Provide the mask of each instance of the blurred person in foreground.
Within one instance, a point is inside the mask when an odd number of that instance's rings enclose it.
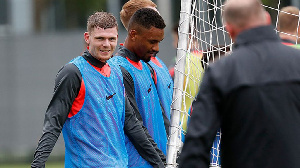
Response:
[[[173,85],[174,87],[173,81],[167,67],[161,59],[156,55],[155,55],[153,56],[152,56],[149,62],[146,62],[151,72],[153,80],[154,80],[158,94],[161,105],[163,108],[165,114],[164,117],[164,122],[167,133],[169,136],[170,116],[171,107],[173,92]],[[126,30],[128,30],[128,25],[129,21],[132,16],[138,9],[145,8],[150,8],[157,11],[158,12],[156,8],[157,6],[155,3],[150,0],[130,0],[124,4],[121,11],[120,12],[120,18],[122,23]]]
[[[84,33],[84,38],[87,45],[87,48],[82,55],[75,58],[61,68],[56,77],[53,97],[47,109],[45,116],[43,130],[43,134],[36,149],[31,167],[45,167],[45,164],[61,132],[63,132],[65,147],[65,167],[117,167],[124,168],[128,167],[128,154],[125,145],[126,141],[129,137],[135,148],[153,167],[163,167],[162,161],[146,135],[142,127],[142,123],[137,119],[125,93],[122,74],[120,67],[108,61],[111,57],[117,45],[118,34],[118,30],[116,18],[111,14],[104,12],[96,12],[88,18],[87,25],[87,32]]]
[[[300,168],[300,147],[299,143],[300,135],[300,69],[299,65],[300,59],[300,52],[296,49],[283,45],[273,29],[269,15],[258,0],[227,0],[224,6],[223,16],[225,23],[226,29],[234,42],[234,47],[232,53],[212,64],[206,70],[196,100],[193,104],[193,113],[189,125],[186,138],[179,161],[180,168],[209,167],[210,150],[218,128],[222,129],[221,148],[221,154],[222,168],[264,168],[268,167],[277,168],[287,167]]]
[[[218,60],[227,55],[230,53],[231,48],[230,46],[218,45],[213,45],[208,49],[204,51],[203,50],[203,55],[201,59],[201,65],[204,70],[206,70],[210,64]],[[212,166],[216,165],[221,166],[220,149],[221,143],[220,145],[221,135],[221,131],[222,130],[218,129],[213,144],[211,148],[210,159],[210,165]],[[185,138],[185,136],[186,132],[183,132],[181,138],[181,139],[184,144]],[[191,106],[188,112],[189,116],[193,116],[192,115],[193,110]],[[190,117],[186,121],[188,126],[188,124]]]
[[[163,19],[156,10],[148,8],[143,8],[136,11],[130,19],[128,26],[128,33],[123,46],[121,45],[115,55],[111,59],[112,62],[120,66],[123,74],[125,89],[131,104],[135,110],[135,113],[149,131],[150,135],[149,139],[154,141],[162,152],[160,156],[166,154],[167,138],[167,132],[164,124],[163,109],[160,104],[156,88],[149,69],[145,62],[149,62],[154,55],[159,51],[159,44],[164,38],[164,32],[165,24]],[[152,167],[144,159],[140,157],[129,141],[126,145],[128,153],[130,153],[129,158],[129,167]]]
[[[286,6],[288,7],[283,7],[280,11],[278,18],[278,27],[279,35],[283,43],[283,44],[292,46],[300,49],[300,25],[299,20],[300,22],[299,15],[299,8],[298,8],[294,6]]]

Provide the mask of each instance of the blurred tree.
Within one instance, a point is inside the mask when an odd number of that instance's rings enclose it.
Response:
[[[4,24],[4,25],[8,23],[8,8],[7,10],[8,4],[8,0],[0,0],[0,25]]]
[[[107,11],[107,5],[106,0],[63,0],[65,1],[66,13],[66,28],[73,28],[75,27],[86,28],[86,21],[89,15],[96,11]]]
[[[34,0],[35,12],[34,18],[35,22],[35,29],[37,32],[44,31],[53,31],[71,29],[86,28],[86,21],[89,15],[96,11],[107,11],[107,0],[41,0]]]

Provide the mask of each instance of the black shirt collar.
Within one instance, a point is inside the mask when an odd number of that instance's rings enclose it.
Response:
[[[125,58],[127,57],[131,60],[135,62],[139,62],[140,60],[140,58],[134,53],[129,50],[125,47],[121,45],[120,45],[118,50],[116,54],[114,55],[117,56],[121,56]]]
[[[261,26],[259,27],[253,28],[245,31],[239,34],[234,45],[236,47],[240,45],[244,45],[248,43],[255,43],[263,41],[276,41],[280,42],[280,38],[279,37],[275,32],[273,26]]]
[[[105,62],[100,61],[91,55],[87,49],[86,49],[82,55],[82,57],[86,60],[91,64],[94,66],[101,68],[107,63]]]

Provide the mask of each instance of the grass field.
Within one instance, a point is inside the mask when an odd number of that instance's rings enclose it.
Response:
[[[0,168],[30,168],[30,163],[21,163],[13,164],[9,163],[11,164],[0,164]],[[46,168],[64,168],[64,162],[48,162],[50,163],[46,163]]]

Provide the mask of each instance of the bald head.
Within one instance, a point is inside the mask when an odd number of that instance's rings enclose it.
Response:
[[[227,0],[225,3],[224,8],[223,17],[226,23],[228,23],[236,26],[240,28],[255,27],[253,26],[263,25],[266,21],[266,13],[265,9],[261,6],[261,4],[260,0]]]
[[[283,32],[288,33],[295,33],[297,30],[299,23],[299,8],[292,6],[288,6],[281,9],[279,15],[278,29]]]
[[[224,5],[223,18],[225,22],[225,26],[232,40],[235,41],[236,37],[242,32],[248,29],[271,24],[271,21],[270,16],[265,10],[262,6],[260,0],[227,0]]]
[[[280,11],[278,19],[278,30],[280,31],[279,35],[281,39],[289,40],[295,42],[300,43],[300,28],[299,15],[300,13],[299,8],[292,6],[289,6],[282,8]]]

